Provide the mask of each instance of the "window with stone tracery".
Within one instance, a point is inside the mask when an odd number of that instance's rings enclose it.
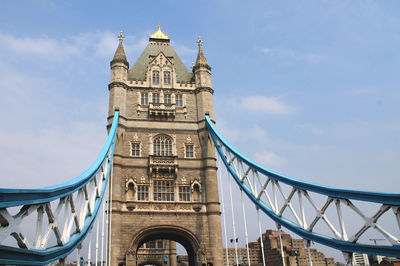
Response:
[[[182,186],[180,187],[179,188],[179,201],[190,201],[191,199],[191,188],[188,186]]]
[[[146,185],[137,185],[137,200],[140,201],[148,201],[149,199],[149,187]]]
[[[164,104],[171,104],[172,102],[171,98],[171,94],[165,94],[164,97]]]
[[[154,201],[174,201],[174,182],[171,180],[154,180],[153,187],[153,197]]]
[[[148,105],[148,93],[141,93],[141,105]]]
[[[164,84],[170,84],[171,82],[171,75],[169,71],[164,71]]]
[[[194,158],[194,145],[192,144],[185,144],[185,158]]]
[[[181,107],[183,106],[183,96],[182,94],[179,94],[175,95],[175,98],[176,106]]]
[[[153,142],[153,155],[158,156],[172,156],[172,140],[170,137],[163,135],[155,138]]]
[[[159,104],[160,102],[160,94],[158,93],[153,93],[152,96],[152,103],[155,104]]]
[[[140,142],[131,142],[131,156],[140,156]]]
[[[152,76],[152,83],[155,84],[159,84],[159,77],[160,79],[159,75],[159,71],[153,71]]]

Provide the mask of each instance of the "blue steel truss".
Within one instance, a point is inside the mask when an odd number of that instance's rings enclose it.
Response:
[[[109,180],[113,158],[119,115],[116,110],[107,140],[98,157],[89,168],[79,176],[65,183],[58,185],[36,189],[14,189],[0,188],[0,264],[35,265],[43,265],[64,258],[76,249],[86,237],[93,225],[99,211],[99,207],[103,201]],[[27,216],[37,212],[37,218],[36,235],[34,241],[29,241],[24,233],[24,229],[19,226],[21,221]],[[11,235],[17,242],[18,247],[3,245],[2,241]],[[56,245],[50,245],[48,240],[51,234],[55,234]],[[11,215],[7,208],[20,208],[16,215]],[[57,206],[56,211],[52,210],[51,201]],[[43,230],[43,225],[47,226],[47,230]],[[60,217],[63,210],[65,215]]]
[[[215,128],[210,118],[206,115],[206,125],[218,152],[228,171],[239,186],[253,203],[274,221],[307,240],[314,241],[341,251],[345,253],[363,253],[395,257],[400,257],[400,242],[398,237],[400,226],[400,194],[372,192],[333,188],[301,181],[278,173],[261,166],[242,154],[229,144]],[[354,235],[348,236],[342,210],[346,206],[364,220]],[[369,230],[375,230],[387,239],[388,245],[382,245],[359,243],[360,238]],[[397,232],[390,232],[377,222],[385,214],[390,215],[392,223],[397,225]],[[378,206],[376,213],[372,216],[367,215],[355,205],[358,201]],[[335,205],[339,230],[335,227],[326,214],[327,209]],[[315,226],[319,223],[325,223],[332,232],[332,236],[318,231]],[[311,196],[312,192],[327,199],[320,209]],[[303,208],[306,200],[315,211],[309,225],[307,222],[307,212],[313,211]],[[296,212],[293,202],[296,195],[300,203]],[[282,204],[278,205],[277,195],[282,195]],[[281,186],[289,187],[290,193],[285,193]],[[286,214],[287,212],[291,212],[290,218]]]

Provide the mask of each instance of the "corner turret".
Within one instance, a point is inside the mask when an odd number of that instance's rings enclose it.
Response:
[[[124,37],[121,30],[119,37],[119,44],[112,60],[110,63],[111,69],[111,82],[118,81],[116,82],[126,81],[127,79],[128,71],[129,67],[129,63],[127,60],[123,44],[123,38],[125,38],[125,35]]]
[[[127,85],[126,85],[128,74],[129,67],[129,63],[127,60],[123,45],[123,39],[124,37],[121,30],[119,37],[119,44],[112,60],[110,63],[111,71],[111,82],[109,85],[110,96],[109,107],[109,115],[112,116],[117,108],[120,112],[120,116],[121,118],[126,116],[126,95]]]
[[[203,51],[202,46],[203,42],[199,36],[197,43],[199,48],[197,57],[195,65],[193,66],[193,70],[195,77],[196,88],[212,88],[211,79],[211,67],[210,67],[206,58]]]
[[[199,36],[197,43],[199,48],[197,57],[196,62],[193,67],[193,74],[194,72],[196,90],[197,110],[198,121],[204,120],[205,115],[208,114],[212,120],[214,117],[213,98],[212,96],[214,92],[212,88],[211,77],[211,69],[205,56],[202,47],[203,42]]]

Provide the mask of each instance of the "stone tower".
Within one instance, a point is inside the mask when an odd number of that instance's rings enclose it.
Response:
[[[203,51],[201,38],[198,42],[198,56],[191,72],[189,72],[170,44],[168,34],[163,33],[159,26],[158,31],[152,33],[147,46],[131,69],[124,50],[122,32],[115,55],[111,62],[111,78],[108,122],[110,127],[115,109],[120,110],[120,115],[113,166],[111,235],[111,265],[158,264],[150,261],[140,261],[137,250],[145,243],[155,240],[162,240],[166,243],[173,241],[179,242],[187,251],[190,265],[223,265],[219,202],[214,147],[205,125],[205,113],[214,119],[213,98],[213,91],[211,83],[211,70]]]

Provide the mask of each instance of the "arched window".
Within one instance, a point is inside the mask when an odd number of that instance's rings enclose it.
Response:
[[[153,144],[153,155],[158,156],[172,156],[172,140],[170,137],[163,135],[155,138]]]
[[[153,77],[152,75],[153,82],[151,83],[155,84],[159,84],[159,71],[153,71]]]
[[[171,82],[171,76],[169,71],[164,71],[164,84],[170,84]]]

